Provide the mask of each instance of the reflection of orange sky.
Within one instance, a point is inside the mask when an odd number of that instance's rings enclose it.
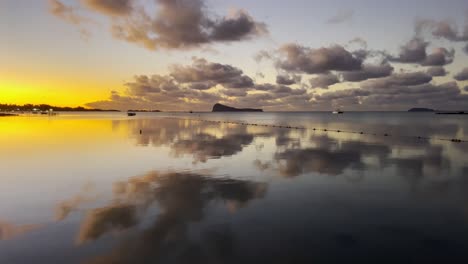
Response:
[[[66,119],[60,119],[60,117],[51,117],[33,116],[29,117],[25,116],[20,117],[0,118],[0,144],[3,150],[0,154],[0,159],[3,155],[12,156],[20,156],[27,157],[31,155],[41,155],[41,153],[48,153],[54,149],[61,150],[68,148],[72,151],[85,148],[99,148],[99,141],[108,145],[112,138],[118,139],[126,136],[126,131],[119,128],[118,133],[113,133],[112,121],[108,120]]]

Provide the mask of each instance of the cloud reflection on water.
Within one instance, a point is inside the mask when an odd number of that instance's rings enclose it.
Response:
[[[243,207],[252,200],[264,197],[266,190],[266,184],[262,183],[225,178],[217,178],[207,175],[179,172],[162,173],[153,171],[143,176],[131,178],[127,181],[115,183],[114,188],[115,199],[112,204],[91,210],[82,223],[78,238],[78,242],[92,241],[110,232],[124,230],[138,225],[155,204],[159,207],[159,214],[151,220],[149,226],[138,229],[132,236],[124,237],[110,253],[94,258],[89,263],[146,263],[150,261],[166,261],[170,260],[180,263],[190,260],[194,263],[216,263],[216,259],[230,250],[231,238],[229,226],[212,227],[208,231],[201,233],[199,238],[194,238],[190,233],[189,224],[199,222],[204,218],[207,208],[215,203],[221,203],[231,212]]]

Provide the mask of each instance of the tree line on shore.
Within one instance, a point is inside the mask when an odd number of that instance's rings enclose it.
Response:
[[[85,108],[81,106],[75,107],[62,107],[54,106],[46,104],[26,104],[22,105],[12,104],[0,104],[0,111],[8,112],[17,111],[47,111],[51,109],[54,111],[119,111],[117,110],[107,110],[97,109]]]

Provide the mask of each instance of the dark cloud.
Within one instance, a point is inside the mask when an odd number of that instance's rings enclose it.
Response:
[[[386,77],[392,74],[392,73],[394,69],[390,64],[386,63],[379,65],[365,64],[363,65],[361,70],[357,71],[344,72],[341,74],[343,78],[344,81],[353,82],[357,82],[369,79],[376,78]]]
[[[246,11],[242,10],[233,11],[229,16],[218,18],[213,18],[206,9],[204,0],[157,0],[157,15],[153,17],[147,14],[143,8],[134,8],[134,11],[125,17],[113,20],[112,31],[114,37],[130,42],[138,44],[152,50],[163,48],[168,49],[185,49],[215,42],[226,42],[239,41],[249,39],[263,35],[268,34],[266,24],[255,21]]]
[[[371,94],[370,92],[362,89],[348,89],[344,90],[341,90],[332,92],[328,92],[321,95],[317,95],[313,98],[317,101],[332,101],[336,99],[353,98],[355,98],[367,96]]]
[[[424,84],[430,82],[433,77],[423,72],[410,72],[408,73],[398,73],[384,78],[374,79],[364,81],[361,85],[362,88],[377,89],[385,89],[394,86],[407,86]]]
[[[295,44],[286,44],[279,49],[279,58],[277,58],[276,63],[278,67],[286,71],[311,74],[324,73],[331,71],[344,71],[361,70],[362,58],[359,58],[352,53],[343,48],[342,46],[336,45],[329,47],[324,47],[317,49],[313,49]]]
[[[429,68],[428,68],[426,72],[429,75],[434,77],[439,76],[446,76],[447,74],[447,72],[444,67],[440,66],[434,66]]]
[[[416,37],[411,40],[400,48],[400,52],[398,56],[386,56],[390,61],[404,63],[411,63],[420,64],[426,66],[440,66],[452,63],[454,58],[455,52],[454,50],[448,50],[444,48],[438,48],[434,49],[432,53],[427,54],[426,50],[430,43],[425,41],[421,38]]]
[[[253,81],[250,77],[243,75],[243,71],[238,68],[225,64],[215,63],[209,62],[204,59],[194,58],[192,66],[174,66],[171,71],[171,76],[180,83],[203,82],[211,81],[212,82],[222,84],[229,88],[246,88],[254,86]]]
[[[133,9],[132,5],[134,1],[135,0],[82,0],[83,3],[89,8],[98,12],[105,14],[114,16],[118,16],[127,15],[131,13]]]
[[[458,81],[464,81],[468,80],[468,67],[467,67],[463,69],[455,75],[454,74],[454,79],[456,79]]]
[[[211,38],[216,41],[238,41],[243,39],[248,38],[253,35],[260,35],[268,33],[267,29],[266,24],[257,22],[248,14],[242,10],[237,11],[229,17],[225,17],[214,22],[212,31]]]
[[[284,85],[268,84],[260,84],[255,86],[255,89],[262,91],[266,91],[272,94],[277,98],[278,96],[281,97],[293,95],[301,95],[306,93],[307,92],[305,89],[301,88],[294,88],[294,89]]]
[[[421,19],[416,21],[415,28],[416,34],[420,35],[428,31],[436,38],[443,38],[452,41],[468,41],[468,20],[464,27],[464,31],[460,33],[455,22],[448,20],[443,21],[439,21],[427,19]]]
[[[276,83],[282,85],[290,85],[298,83],[301,81],[301,76],[299,75],[289,75],[279,74],[281,75],[277,75],[276,79]]]
[[[332,73],[327,73],[325,74],[321,74],[314,78],[310,79],[309,83],[310,81],[311,88],[321,88],[328,89],[328,87],[332,85],[340,82],[340,81],[336,75]]]
[[[405,110],[414,107],[431,107],[437,109],[464,109],[468,98],[466,94],[461,94],[460,89],[456,82],[443,83],[438,85],[430,83],[432,77],[426,73],[420,72],[415,72],[411,73],[404,73],[394,74],[388,77],[364,81],[360,84],[361,88],[349,89],[329,92],[319,95],[315,95],[312,104],[321,108],[327,108],[340,107],[349,109],[362,110],[384,109],[393,110]]]
[[[446,65],[452,63],[454,59],[455,51],[454,49],[450,50],[450,51],[444,48],[436,48],[438,49],[434,49],[432,53],[427,55],[427,56],[424,61],[421,62],[421,65],[428,66],[441,66]]]
[[[352,10],[343,10],[339,12],[334,16],[327,20],[327,23],[330,24],[338,24],[347,22],[351,21],[354,15],[354,11]]]
[[[429,44],[429,43],[419,38],[415,38],[410,41],[404,45],[400,47],[400,52],[398,56],[399,57],[390,57],[391,61],[407,63],[420,63],[420,62],[425,60],[427,56],[426,49]]]
[[[214,82],[209,81],[207,82],[197,82],[191,83],[189,87],[190,89],[201,90],[207,90],[211,88],[216,85]]]

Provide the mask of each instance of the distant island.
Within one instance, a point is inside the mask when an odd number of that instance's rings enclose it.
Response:
[[[119,110],[105,110],[99,109],[85,108],[80,106],[78,107],[62,107],[54,106],[46,104],[26,104],[22,105],[10,104],[0,104],[0,112],[21,112],[44,111],[48,111],[51,109],[54,111],[76,111],[80,112],[85,111],[100,111],[119,112]]]
[[[159,110],[127,110],[127,112],[162,112]]]
[[[407,111],[409,112],[435,112],[435,110],[434,109],[426,108],[412,108]]]
[[[213,107],[212,112],[263,112],[263,110],[262,109],[244,108],[236,108],[216,103]]]

